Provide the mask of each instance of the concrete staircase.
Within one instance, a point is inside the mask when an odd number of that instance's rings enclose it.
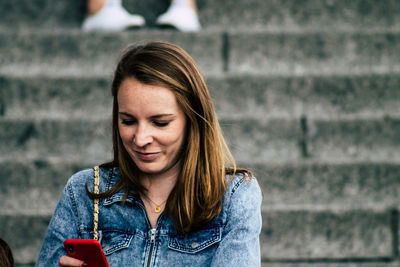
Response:
[[[181,45],[194,57],[208,81],[222,126],[239,165],[253,169],[264,191],[261,246],[263,267],[319,267],[326,266],[359,267],[400,266],[399,240],[400,180],[400,1],[396,0],[198,0],[198,6],[204,30],[194,35],[154,28],[154,20],[168,5],[168,1],[146,0],[124,0],[127,9],[142,14],[147,18],[149,26],[144,29],[118,33],[82,33],[79,28],[85,11],[85,1],[49,0],[13,0],[0,2],[0,236],[12,246],[18,267],[34,265],[50,218],[62,189],[72,173],[111,158],[110,117],[111,111],[110,82],[119,51],[133,41],[165,40]]]

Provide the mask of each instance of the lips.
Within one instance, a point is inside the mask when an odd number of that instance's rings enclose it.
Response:
[[[158,157],[158,156],[160,153],[161,152],[147,153],[146,153],[135,151],[135,153],[137,156],[137,158],[143,161],[151,161]]]

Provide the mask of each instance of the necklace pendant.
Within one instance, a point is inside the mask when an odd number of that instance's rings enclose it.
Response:
[[[161,207],[160,206],[156,206],[154,210],[156,213],[162,212],[161,211]]]

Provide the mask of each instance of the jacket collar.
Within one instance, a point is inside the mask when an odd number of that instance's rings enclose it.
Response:
[[[114,167],[104,172],[104,177],[106,181],[105,191],[107,191],[111,189],[115,184],[121,176],[121,175],[120,171],[118,167]],[[103,205],[107,206],[118,202],[122,202],[124,197],[125,191],[125,189],[123,189],[111,196],[104,199]],[[133,204],[134,203],[141,202],[140,196],[137,194],[129,194],[126,200],[126,202]]]

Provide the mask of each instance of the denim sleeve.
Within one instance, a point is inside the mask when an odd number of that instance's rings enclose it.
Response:
[[[259,237],[262,223],[261,214],[261,206],[262,196],[260,188],[256,179],[254,177],[251,181],[240,178],[233,181],[233,184],[230,188],[230,197],[227,204],[228,206],[226,217],[226,224],[223,231],[223,236],[212,262],[211,266],[261,266]]]
[[[66,255],[63,244],[66,239],[73,238],[78,238],[78,232],[77,213],[74,196],[70,181],[65,188],[62,194],[49,225],[47,231],[36,265],[37,266],[58,266],[59,257]]]

